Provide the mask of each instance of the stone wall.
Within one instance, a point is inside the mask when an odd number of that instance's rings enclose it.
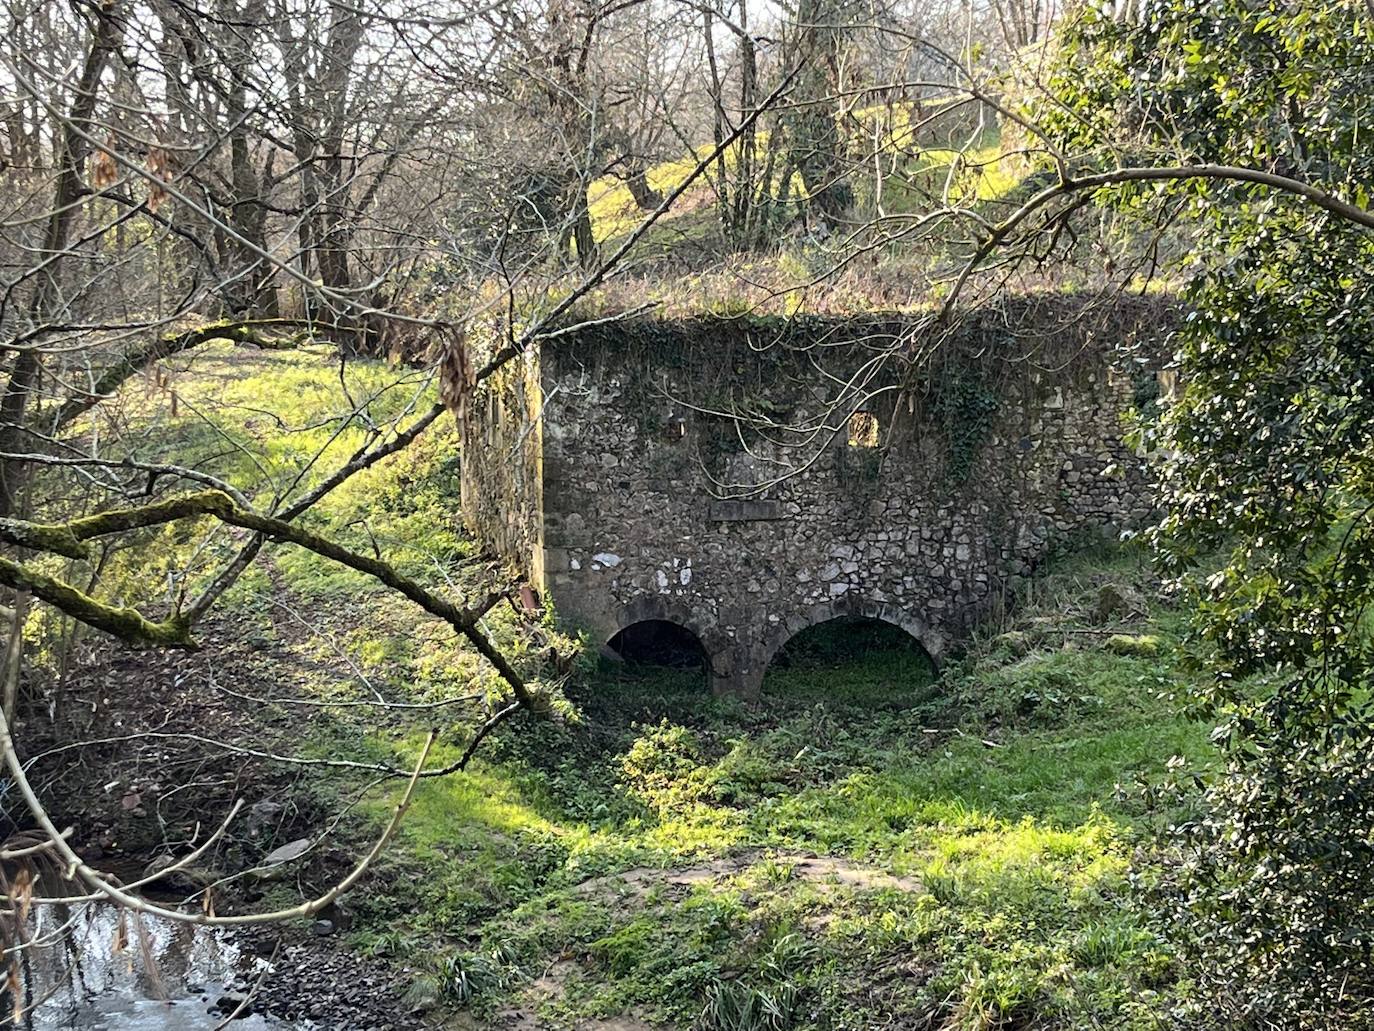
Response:
[[[910,139],[905,143],[924,147],[943,148],[961,148],[969,145],[981,129],[998,126],[1002,120],[999,112],[991,106],[970,98],[940,98],[932,101],[914,102],[909,115],[911,125],[915,127]]]
[[[461,477],[461,503],[468,529],[488,547],[511,563],[536,586],[544,583],[544,553],[542,449],[539,414],[542,401],[539,354],[532,351],[503,368],[467,400],[458,417],[462,450]]]
[[[795,632],[839,615],[867,615],[902,626],[938,661],[963,632],[1056,544],[1082,534],[1110,533],[1145,513],[1149,495],[1143,461],[1124,444],[1122,415],[1152,384],[1146,340],[1158,336],[1164,306],[1150,299],[1091,306],[1079,298],[1023,298],[966,323],[941,342],[910,338],[913,320],[900,318],[629,321],[561,337],[541,354],[542,420],[536,432],[523,425],[518,432],[540,439],[541,497],[519,492],[512,553],[551,596],[561,619],[587,630],[598,644],[640,619],[666,619],[691,629],[704,644],[716,688],[754,694],[773,655]],[[864,412],[877,423],[878,447],[865,446],[872,423],[858,426],[854,442],[843,419],[820,425],[839,385],[868,376],[867,387],[882,391]],[[871,358],[895,343],[907,358],[886,363],[874,379]],[[514,424],[496,434],[509,445]],[[541,525],[542,543],[527,528]]]

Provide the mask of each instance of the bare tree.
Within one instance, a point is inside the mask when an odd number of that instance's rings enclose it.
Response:
[[[968,7],[941,3],[861,9],[812,0],[781,14],[745,3],[585,0],[393,3],[388,0],[74,0],[66,6],[14,0],[6,10],[0,125],[7,207],[0,223],[0,342],[6,374],[0,414],[0,572],[10,629],[0,752],[39,837],[25,846],[58,858],[81,882],[73,893],[180,920],[242,922],[313,914],[357,882],[393,832],[417,779],[461,770],[491,730],[547,703],[538,675],[507,657],[480,621],[510,590],[503,581],[470,600],[433,589],[307,519],[330,492],[410,446],[442,418],[435,381],[453,408],[544,340],[578,322],[582,303],[629,267],[647,236],[696,192],[713,195],[726,251],[772,247],[809,206],[828,226],[803,273],[776,288],[800,295],[852,273],[879,252],[909,247],[922,282],[942,280],[944,293],[849,381],[829,384],[822,414],[800,426],[765,425],[783,456],[762,482],[721,484],[724,493],[755,493],[802,469],[878,391],[913,374],[964,307],[1083,248],[1116,262],[1120,277],[1150,269],[1157,256],[1148,232],[1126,243],[1078,234],[1083,212],[1098,191],[1130,183],[1209,179],[1283,192],[1368,229],[1374,215],[1318,185],[1269,169],[1194,164],[1161,152],[1122,164],[1115,154],[1064,154],[1027,109],[1001,93],[1000,65],[975,61],[974,37],[1003,32],[1003,57],[1043,38],[1052,12],[1036,3]],[[321,897],[282,911],[222,918],[156,907],[84,862],[26,776],[17,690],[28,604],[134,645],[189,647],[218,603],[267,548],[300,547],[374,579],[458,633],[505,686],[454,762],[432,769],[425,750],[411,769],[338,758],[318,761],[408,783],[389,825],[356,867]],[[125,454],[108,400],[134,375],[215,340],[280,349],[317,337],[336,341],[341,367],[361,354],[394,356],[398,414],[378,420],[372,394],[322,416],[361,435],[348,458],[238,490],[209,468]],[[114,598],[103,590],[102,550],[143,530],[177,524],[221,534],[173,597]],[[1039,175],[1011,198],[984,205],[961,185],[993,120],[1017,131],[1021,159]],[[625,182],[642,218],[615,239],[599,239],[588,189],[608,174]],[[42,496],[55,470],[82,477],[69,496]],[[492,347],[478,352],[466,335],[481,322],[498,326]],[[655,161],[677,158],[673,179],[649,180]],[[610,320],[640,306],[581,316]],[[943,124],[938,146],[922,131]]]

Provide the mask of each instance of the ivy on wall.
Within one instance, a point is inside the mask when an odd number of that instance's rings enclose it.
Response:
[[[721,476],[735,455],[748,448],[787,435],[777,427],[816,415],[821,403],[816,390],[827,383],[819,368],[842,372],[872,358],[879,348],[894,347],[894,360],[868,388],[899,388],[913,418],[885,425],[879,448],[850,448],[842,428],[832,449],[834,469],[844,482],[858,487],[878,480],[888,451],[901,449],[914,436],[939,437],[945,455],[931,467],[953,485],[966,482],[996,423],[1004,399],[1018,381],[1026,398],[1039,388],[1036,369],[1053,369],[1057,377],[1069,378],[1113,360],[1122,341],[1151,335],[1170,322],[1171,298],[1048,294],[1015,297],[940,330],[940,343],[924,357],[917,357],[925,341],[911,336],[923,315],[899,313],[846,316],[707,315],[679,319],[626,318],[567,333],[545,344],[545,358],[559,368],[596,367],[627,385],[620,401],[650,443],[662,437],[666,419],[685,416],[697,458],[711,474]],[[862,399],[834,398],[841,409]],[[690,395],[674,398],[668,383]]]
[[[950,362],[944,365],[933,389],[929,407],[940,427],[946,442],[946,475],[954,484],[962,483],[967,479],[977,455],[989,436],[1000,404],[1001,392],[989,383],[984,370],[972,363]]]

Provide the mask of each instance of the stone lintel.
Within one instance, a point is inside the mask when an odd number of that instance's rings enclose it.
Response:
[[[730,522],[776,520],[783,518],[784,513],[780,502],[770,500],[737,499],[712,502],[708,510],[708,520],[715,522]]]

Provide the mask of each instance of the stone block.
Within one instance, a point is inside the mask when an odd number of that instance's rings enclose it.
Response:
[[[772,500],[742,499],[732,499],[712,502],[708,508],[707,519],[713,522],[739,522],[780,520],[786,517],[780,502]]]

